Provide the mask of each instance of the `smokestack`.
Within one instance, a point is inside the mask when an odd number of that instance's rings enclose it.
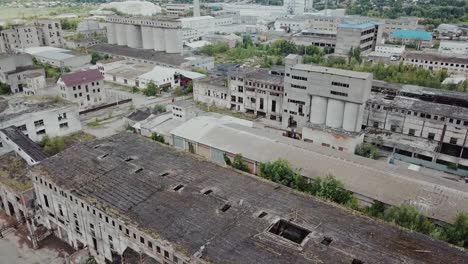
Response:
[[[200,4],[199,0],[194,0],[193,3],[193,16],[195,17],[199,17],[200,15]]]

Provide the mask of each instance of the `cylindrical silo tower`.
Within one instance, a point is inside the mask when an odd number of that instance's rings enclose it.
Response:
[[[179,29],[165,29],[165,42],[166,52],[169,53],[181,53],[182,51],[182,31]]]
[[[326,121],[326,125],[330,127],[335,128],[337,129],[342,127],[343,121],[344,110],[345,102],[340,100],[333,99],[329,98],[331,99],[328,99],[327,112]]]
[[[146,27],[142,26],[141,29],[142,41],[142,45],[143,49],[154,49],[154,43],[153,32],[153,28],[149,27]]]
[[[127,27],[123,24],[116,23],[115,26],[116,37],[117,43],[118,45],[125,46],[127,45],[126,28]]]
[[[356,127],[361,124],[357,124],[359,113],[359,111],[360,105],[355,103],[347,102],[345,104],[344,110],[343,125],[343,129],[350,132],[357,132]]]
[[[116,33],[115,28],[115,24],[113,23],[106,23],[106,28],[108,44],[117,44]]]
[[[127,46],[133,48],[142,48],[142,41],[141,30],[141,26],[133,25],[126,25],[126,32],[127,42]]]
[[[154,28],[153,29],[153,34],[154,50],[159,51],[164,51],[166,50],[165,41],[165,33],[163,28],[160,28],[156,27]]]
[[[325,124],[327,113],[327,103],[328,99],[324,97],[318,96],[313,96],[312,98],[311,111],[310,122],[314,124]]]

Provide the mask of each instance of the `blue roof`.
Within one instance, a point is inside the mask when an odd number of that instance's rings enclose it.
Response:
[[[346,28],[356,28],[360,29],[369,27],[373,27],[379,23],[369,22],[365,22],[363,23],[347,23],[339,24],[339,27]]]
[[[394,38],[401,38],[414,39],[431,40],[432,38],[432,34],[429,32],[421,30],[396,30],[391,33],[391,37]]]

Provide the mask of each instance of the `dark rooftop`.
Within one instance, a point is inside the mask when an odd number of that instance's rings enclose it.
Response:
[[[88,49],[98,52],[102,52],[118,56],[122,56],[135,58],[150,61],[157,62],[178,67],[185,62],[184,56],[177,54],[171,54],[163,52],[153,51],[155,50],[136,49],[123,46],[114,45],[108,44],[96,44]]]
[[[150,116],[152,112],[148,111],[136,110],[127,116],[128,119],[135,121],[140,121],[144,120]]]
[[[72,191],[77,196],[97,203],[98,207],[117,211],[121,218],[128,219],[140,229],[167,241],[189,256],[201,254],[201,259],[214,263],[464,263],[468,257],[467,252],[421,234],[409,232],[358,214],[251,175],[242,174],[206,161],[202,159],[153,142],[136,134],[122,133],[111,137],[79,144],[43,161],[32,173],[42,174],[64,188]]]
[[[451,63],[468,64],[468,57],[464,56],[450,56],[442,54],[437,53],[419,52],[406,52],[403,54],[403,58],[417,59],[419,60],[440,61]]]
[[[24,152],[35,161],[38,162],[43,160],[47,157],[39,146],[34,142],[20,130],[14,126],[11,126],[6,128],[0,129],[0,130],[7,138],[13,142]]]
[[[29,66],[24,66],[16,67],[15,70],[13,70],[6,73],[8,74],[14,74],[24,72],[24,71],[37,70],[41,69],[42,68],[32,65],[27,65]]]
[[[272,74],[270,73],[271,69],[263,69],[245,68],[230,73],[230,76],[235,76],[242,77],[247,79],[256,80],[278,85],[283,86],[284,82],[284,77],[279,75]]]
[[[61,76],[62,81],[64,82],[67,87],[73,86],[85,83],[93,82],[103,80],[104,78],[98,69],[91,69],[87,70],[79,71],[73,73],[65,74]]]

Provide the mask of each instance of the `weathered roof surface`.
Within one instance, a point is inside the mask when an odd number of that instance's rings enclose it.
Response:
[[[451,63],[468,64],[468,57],[460,55],[450,55],[431,52],[418,52],[412,51],[414,52],[405,52],[403,55],[404,58],[411,59],[417,59],[421,61],[423,60],[436,61]]]
[[[25,114],[48,110],[56,108],[69,107],[75,105],[69,101],[63,100],[57,100],[51,97],[25,96],[20,96],[16,97],[12,97],[4,98],[0,97],[0,127],[2,127],[2,122],[4,122]]]
[[[40,147],[27,136],[17,128],[15,126],[11,126],[6,128],[0,129],[0,130],[5,136],[19,147],[24,152],[35,161],[38,162],[43,160],[47,157]]]
[[[21,192],[32,188],[33,186],[31,179],[27,175],[28,170],[28,166],[26,162],[21,158],[12,152],[0,156],[0,182],[14,190]]]
[[[459,212],[468,212],[468,204],[464,202],[468,197],[468,186],[428,174],[413,171],[389,164],[384,161],[378,161],[304,142],[287,138],[271,129],[249,127],[237,124],[230,124],[226,122],[220,122],[211,118],[202,116],[193,118],[172,131],[174,135],[224,151],[231,153],[239,153],[248,159],[259,162],[265,162],[280,159],[287,159],[294,168],[298,169],[302,175],[313,178],[319,176],[331,174],[344,183],[346,188],[357,194],[392,205],[410,204],[429,217],[451,223]]]
[[[467,108],[445,104],[435,103],[427,101],[422,101],[418,99],[400,96],[396,96],[393,100],[386,99],[380,96],[371,95],[371,98],[366,102],[373,104],[375,103],[397,109],[407,109],[415,112],[434,115],[439,116],[452,117],[458,119],[464,120],[468,120],[468,108]]]
[[[29,65],[27,66],[21,66],[14,68],[16,69],[8,72],[6,73],[8,74],[13,74],[20,73],[25,71],[38,70],[42,68],[33,65]]]
[[[87,70],[79,71],[76,72],[62,75],[61,78],[64,83],[68,87],[91,82],[100,81],[104,79],[104,78],[98,69],[91,69]]]
[[[416,39],[431,40],[432,38],[432,34],[429,32],[421,30],[396,30],[391,33],[391,37],[394,38],[399,38]]]
[[[235,71],[230,72],[228,76],[233,76],[242,77],[248,79],[261,81],[278,85],[283,86],[284,82],[284,78],[283,76],[271,74],[269,69],[246,68],[242,68]]]
[[[94,51],[107,53],[115,55],[136,58],[144,60],[153,61],[175,66],[179,66],[186,61],[182,55],[176,54],[169,54],[164,52],[160,52],[152,50],[136,49],[131,48],[123,46],[114,45],[108,44],[98,44],[88,48]]]
[[[284,187],[227,169],[153,142],[134,134],[124,133],[74,146],[42,162],[36,170],[66,189],[73,189],[76,195],[83,198],[97,201],[100,206],[112,208],[134,221],[141,230],[145,229],[174,244],[191,256],[204,247],[201,258],[212,263],[351,263],[355,258],[367,263],[463,263],[468,257],[467,252],[442,242],[435,241],[426,236],[401,230],[397,228],[353,213]],[[307,229],[311,232],[302,246],[271,233],[266,230],[281,217]],[[333,240],[329,246],[322,244],[325,235]],[[226,204],[232,205],[226,212],[219,210]],[[184,186],[178,192],[172,189],[180,183]],[[208,189],[212,190],[212,194],[202,194]],[[128,157],[134,157],[129,163],[124,160]],[[257,216],[262,212],[267,214],[261,218]]]
[[[353,71],[327,67],[311,65],[307,64],[297,64],[291,67],[291,68],[295,70],[300,70],[305,71],[322,73],[327,74],[344,76],[354,78],[365,79],[372,78],[372,73],[362,72]]]
[[[148,111],[136,110],[127,116],[128,119],[135,121],[141,121],[146,119],[147,118],[151,115],[150,111]]]

